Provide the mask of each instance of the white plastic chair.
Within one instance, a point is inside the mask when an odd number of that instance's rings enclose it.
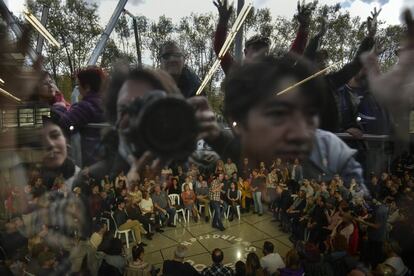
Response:
[[[211,218],[212,216],[211,208],[208,206],[203,205],[205,204],[199,204],[199,206],[198,211],[200,215],[202,212],[202,208],[208,208],[209,214]]]
[[[238,218],[240,221],[241,217],[240,210],[240,205],[236,205],[236,209]],[[230,212],[231,208],[230,204],[227,209],[227,213],[226,215],[228,219]]]
[[[111,217],[113,221],[115,226],[115,230],[114,237],[117,238],[121,239],[123,234],[125,236],[126,244],[127,244],[127,248],[129,248],[129,233],[131,233],[134,241],[136,242],[136,238],[134,232],[133,233],[132,229],[120,230],[119,231],[118,226],[115,219],[114,220],[113,212],[111,212]]]
[[[240,221],[241,216],[240,211],[240,205],[238,205],[240,204],[236,205],[236,209],[238,218]],[[229,205],[226,212],[226,217],[228,218],[230,213],[231,207],[230,205]],[[240,200],[241,198],[241,191],[238,191],[239,197]]]
[[[176,226],[176,221],[178,217],[178,213],[181,213],[185,223],[187,222],[186,217],[185,211],[180,205],[180,195],[176,194],[170,194],[168,195],[170,202],[171,200],[172,205],[176,208],[176,213],[174,219],[174,223]]]

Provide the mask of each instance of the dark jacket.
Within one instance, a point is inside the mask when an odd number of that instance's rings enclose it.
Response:
[[[118,209],[116,209],[113,215],[115,221],[118,227],[119,227],[123,224],[127,222],[128,218],[128,217],[125,211],[122,211]]]
[[[339,70],[331,73],[325,76],[328,86],[329,92],[326,100],[325,109],[321,113],[321,124],[320,128],[325,130],[334,131],[332,132],[338,131],[339,123],[342,120],[340,111],[339,102],[335,91],[344,85],[362,69],[362,63],[360,59],[361,54],[371,49],[375,43],[373,38],[366,37],[361,43],[353,60],[345,65]],[[319,49],[321,36],[316,36],[311,39],[305,52],[305,56],[312,61],[315,61],[316,57],[316,53]]]
[[[198,76],[186,66],[184,66],[180,78],[177,82],[177,85],[181,92],[185,98],[189,98],[193,96],[195,96],[197,91],[200,86],[201,82]]]
[[[324,257],[324,261],[328,266],[332,272],[328,275],[332,275],[343,276],[348,275],[349,272],[357,267],[358,263],[354,258],[350,256],[345,252],[333,252]]]
[[[87,124],[92,123],[100,123],[105,122],[101,95],[98,93],[91,92],[79,102],[72,105],[69,110],[59,105],[54,105],[51,112],[58,116],[58,123],[63,130],[68,134],[79,132],[81,136],[82,162],[82,166],[88,166],[97,161],[97,146],[99,144],[101,137],[99,128],[95,128],[87,127]],[[71,130],[71,126],[73,126],[73,130]]]
[[[163,275],[168,276],[179,276],[184,275],[189,276],[196,275],[200,275],[195,268],[190,265],[190,264],[186,262],[182,263],[174,260],[165,260],[163,264]]]

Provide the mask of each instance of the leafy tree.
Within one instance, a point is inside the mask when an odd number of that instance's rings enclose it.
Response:
[[[129,45],[129,39],[131,35],[131,29],[129,25],[128,26],[128,21],[125,15],[124,15],[120,17],[115,27],[115,31],[118,35],[122,44],[123,53],[124,52],[130,52]]]
[[[175,31],[175,27],[171,19],[164,16],[160,16],[157,22],[153,22],[150,26],[144,40],[144,44],[150,52],[151,58],[153,62],[153,67],[159,67],[160,63],[160,46],[167,41],[172,38],[173,32]]]
[[[207,73],[215,59],[215,55],[213,51],[213,43],[212,38],[214,34],[214,22],[211,14],[199,15],[192,13],[190,16],[182,18],[178,26],[177,30],[179,33],[178,39],[186,54],[187,64],[196,71],[197,74],[202,77]]]
[[[68,0],[64,2],[57,0],[44,0],[32,1],[28,1],[28,8],[33,14],[39,18],[44,5],[49,6],[49,15],[46,27],[52,35],[62,46],[59,50],[46,44],[44,48],[43,55],[47,57],[45,63],[45,68],[53,73],[55,79],[59,75],[67,75],[71,76],[73,86],[73,77],[76,70],[86,65],[88,59],[102,31],[99,25],[99,18],[97,14],[97,5],[88,3],[84,0]]]

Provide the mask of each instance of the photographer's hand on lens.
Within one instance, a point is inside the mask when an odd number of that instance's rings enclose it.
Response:
[[[195,113],[196,119],[199,125],[199,132],[198,139],[203,139],[207,141],[214,141],[220,134],[220,128],[218,124],[214,113],[209,105],[207,98],[202,96],[198,96],[187,99],[187,101],[196,111]]]

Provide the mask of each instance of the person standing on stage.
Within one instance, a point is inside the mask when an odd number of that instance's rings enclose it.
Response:
[[[213,210],[213,216],[212,227],[224,231],[225,229],[222,223],[221,218],[221,211],[220,207],[223,202],[221,199],[221,191],[224,184],[223,183],[223,175],[224,174],[220,173],[217,178],[213,181],[211,185],[209,194],[210,200],[210,205]]]

